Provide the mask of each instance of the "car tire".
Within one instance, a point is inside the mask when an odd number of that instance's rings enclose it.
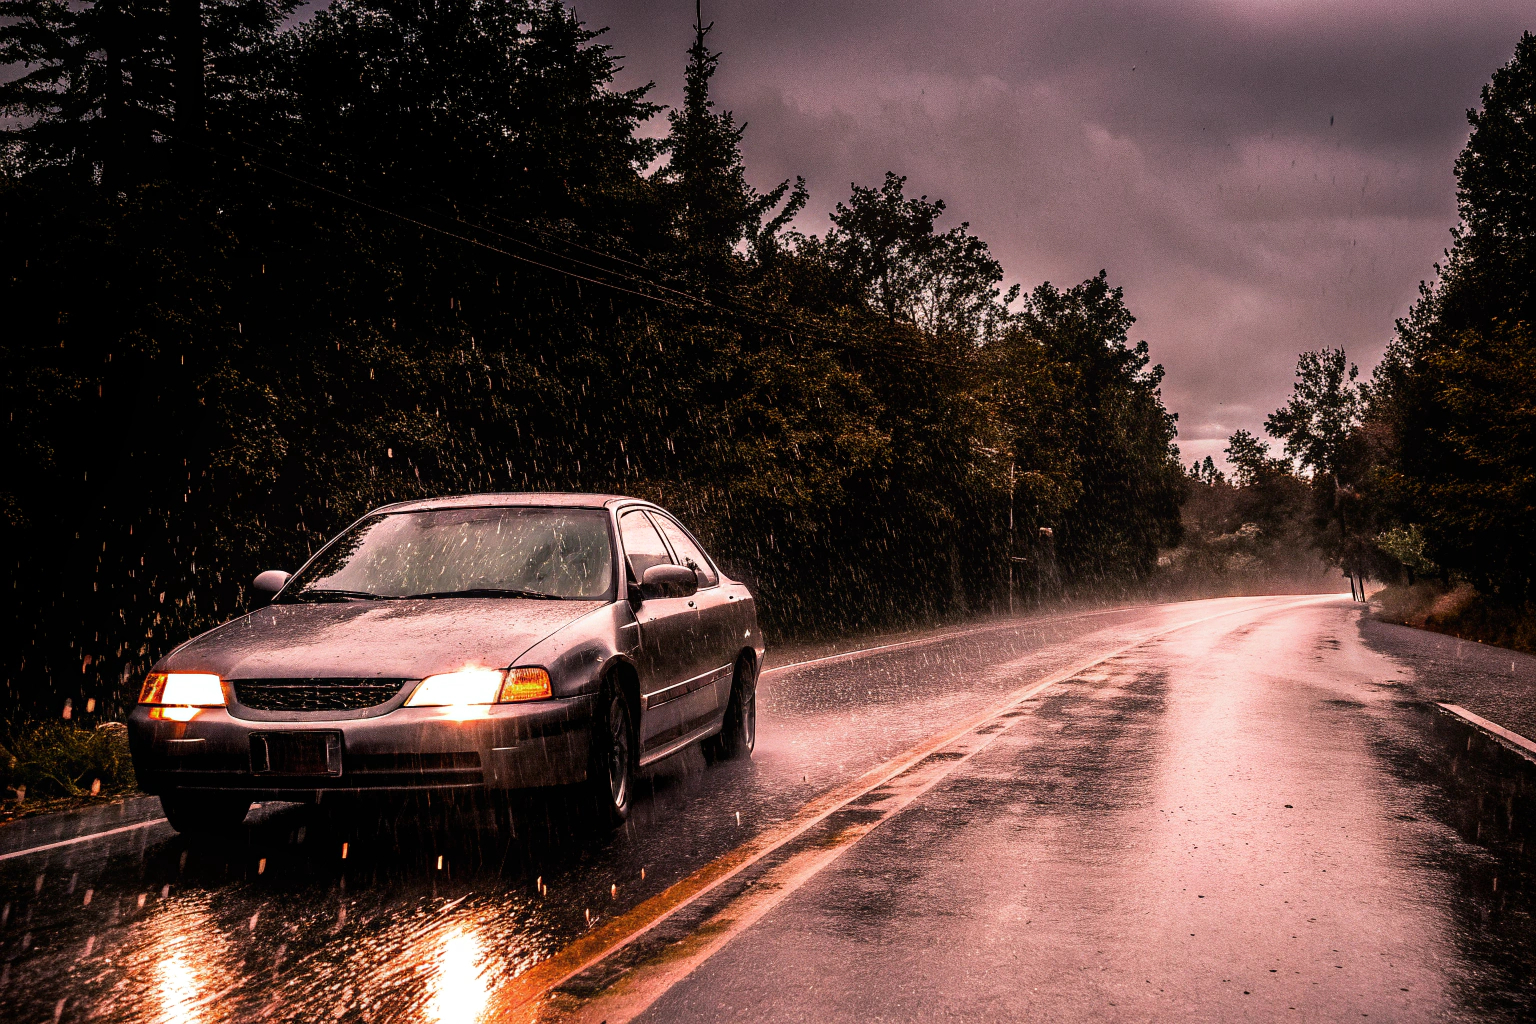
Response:
[[[636,772],[635,741],[636,732],[628,701],[619,686],[606,685],[601,693],[595,717],[586,789],[595,824],[604,828],[616,828],[627,820],[632,803]]]
[[[191,836],[217,836],[232,833],[242,824],[251,806],[251,800],[247,797],[225,794],[191,794],[183,792],[173,792],[160,795],[162,807],[169,822],[178,833]]]
[[[713,761],[750,757],[755,746],[756,721],[755,676],[750,663],[744,658],[737,665],[730,696],[724,715],[721,731],[705,742],[705,754]]]

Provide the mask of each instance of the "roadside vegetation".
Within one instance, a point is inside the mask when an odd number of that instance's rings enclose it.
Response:
[[[6,408],[0,512],[14,585],[2,592],[13,640],[0,655],[8,717],[56,718],[65,699],[121,714],[151,662],[180,641],[250,607],[249,580],[263,568],[291,568],[362,511],[391,500],[475,490],[575,489],[646,494],[679,512],[731,571],[754,583],[775,636],[826,634],[1008,607],[1060,591],[1124,594],[1156,575],[1159,551],[1178,543],[1185,483],[1159,381],[1124,297],[1107,273],[1071,284],[1011,285],[985,243],[918,187],[895,175],[854,185],[820,233],[792,229],[808,198],[800,181],[753,188],[739,152],[743,128],[709,96],[718,61],[702,24],[686,57],[686,102],[663,112],[644,89],[614,89],[615,57],[599,35],[551,0],[450,0],[426,7],[387,0],[339,0],[293,24],[296,0],[126,0],[61,4],[0,0],[0,112],[0,249]]]
[[[79,804],[88,799],[106,799],[134,789],[136,782],[122,723],[108,722],[89,728],[63,718],[32,723],[14,730],[0,745],[0,785],[5,802],[0,804],[0,822],[19,815]]]
[[[1341,348],[1323,348],[1300,356],[1292,400],[1268,419],[1266,431],[1282,451],[1241,431],[1226,450],[1236,478],[1229,481],[1209,462],[1191,469],[1185,546],[1175,553],[1192,564],[1252,554],[1263,567],[1278,568],[1302,549],[1312,550],[1344,572],[1389,584],[1374,600],[1382,618],[1536,653],[1536,38],[1528,32],[1482,92],[1480,110],[1469,111],[1470,137],[1456,164],[1460,217],[1444,260],[1396,331],[1385,357],[1369,379],[1362,379]]]

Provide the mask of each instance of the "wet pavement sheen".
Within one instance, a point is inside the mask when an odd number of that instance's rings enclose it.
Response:
[[[991,746],[851,849],[650,1007],[650,1020],[1144,1019],[1172,1014],[1199,1019],[1527,1019],[1534,1003],[1523,762],[1476,757],[1473,742],[1423,703],[1454,691],[1473,712],[1509,714],[1536,679],[1536,659],[1477,662],[1370,623],[1346,600],[1286,609],[1287,599],[1239,599],[1056,616],[847,661],[776,671],[762,683],[759,749],[752,761],[707,766],[695,751],[657,766],[626,829],[601,837],[573,828],[559,803],[519,805],[515,820],[440,802],[406,808],[365,805],[324,812],[271,804],[252,813],[246,843],[212,848],[187,843],[162,824],[0,862],[0,1019],[23,1021],[471,1021],[483,1018],[509,979],[851,778],[993,704],[1024,682],[1165,629],[1225,611],[1234,613],[1158,637],[1035,698]]]
[[[1000,1020],[1529,1020],[1536,1005],[1527,864],[1520,849],[1480,847],[1458,831],[1456,806],[1485,797],[1487,779],[1455,792],[1428,713],[1404,698],[1405,665],[1362,641],[1357,611],[1344,604],[1288,610],[1258,620],[1221,619],[1148,644],[1035,699],[1036,714],[1020,717],[999,741],[885,829],[877,831],[653,1005],[642,1020],[876,1021],[929,1019]]]

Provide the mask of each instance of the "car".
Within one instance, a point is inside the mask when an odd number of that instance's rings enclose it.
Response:
[[[500,794],[559,786],[575,788],[597,820],[616,826],[629,815],[637,771],[698,742],[713,759],[750,755],[756,740],[756,684],[765,653],[752,592],[726,576],[679,520],[651,502],[631,497],[569,493],[498,493],[401,502],[370,511],[320,549],[297,572],[265,571],[254,582],[271,602],[180,645],[152,666],[128,721],[130,748],[141,789],[159,795],[169,822],[182,832],[220,832],[237,827],[255,800],[319,801],[329,795],[451,790]]]

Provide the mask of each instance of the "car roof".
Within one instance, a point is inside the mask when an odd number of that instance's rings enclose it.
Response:
[[[457,495],[401,502],[384,506],[375,511],[402,512],[471,507],[561,507],[606,508],[619,503],[635,501],[653,504],[640,499],[619,495],[574,492],[495,492]]]

